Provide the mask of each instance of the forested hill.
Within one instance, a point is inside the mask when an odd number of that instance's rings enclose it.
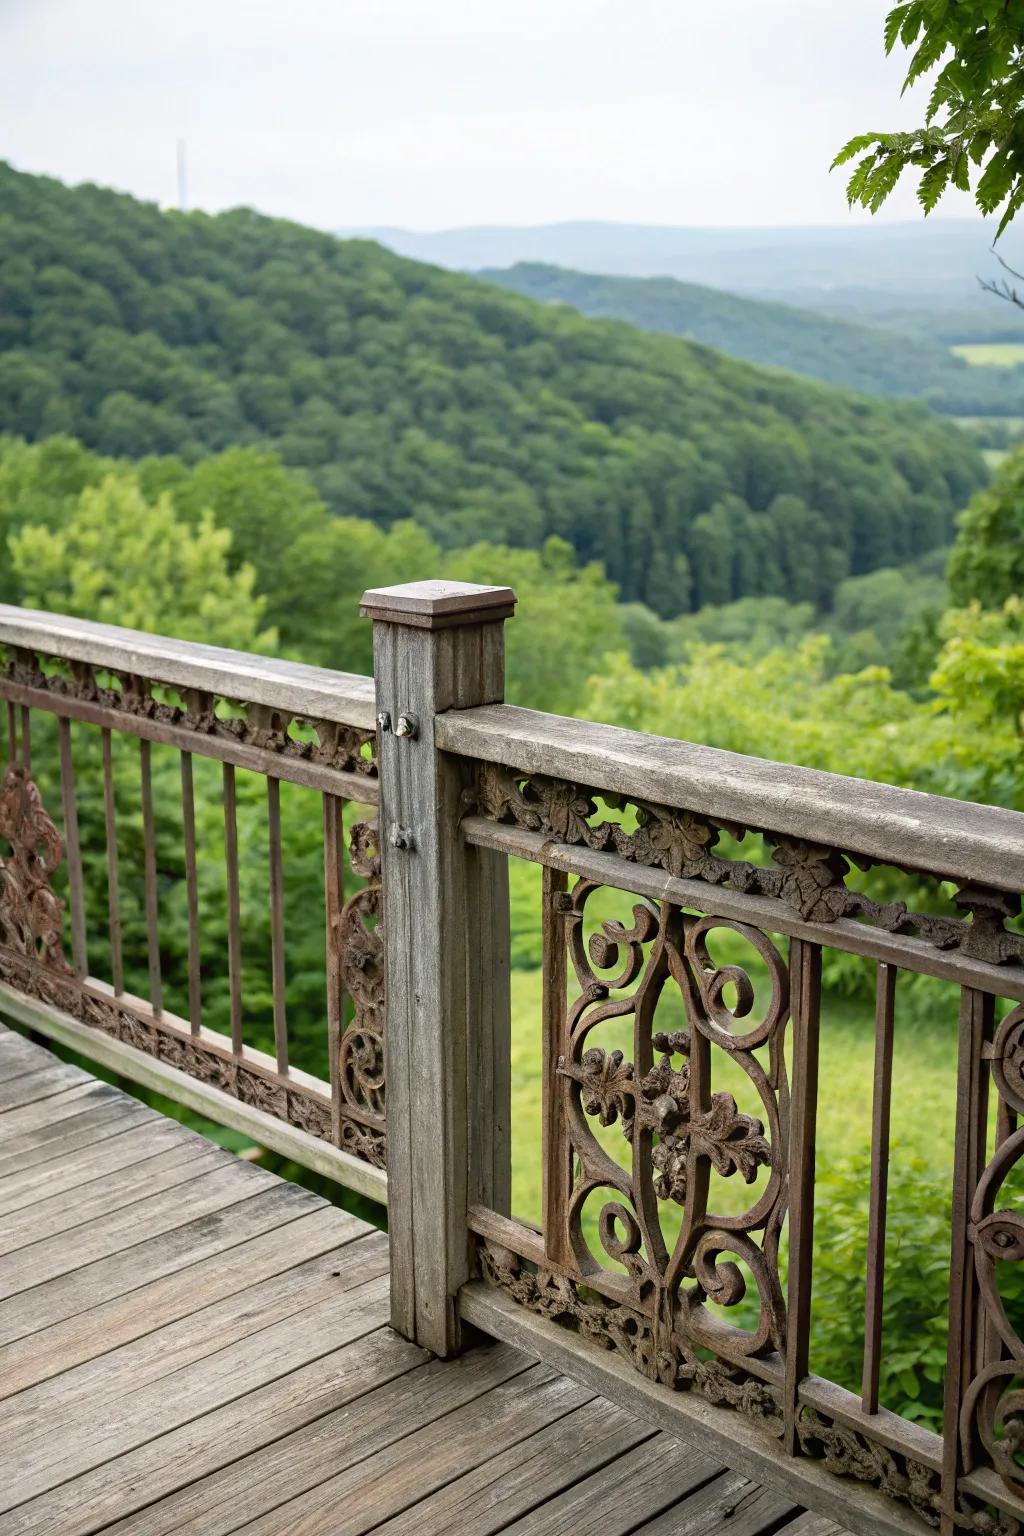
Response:
[[[973,368],[938,341],[899,333],[784,304],[755,299],[667,277],[643,278],[591,274],[540,263],[519,263],[507,269],[485,269],[477,275],[539,301],[570,304],[585,315],[622,320],[647,330],[689,338],[755,363],[773,365],[832,384],[871,393],[922,398],[939,411],[960,415],[1019,415],[1024,413],[1024,367],[993,369]]]
[[[626,598],[642,600],[664,615],[749,594],[776,593],[824,604],[843,575],[895,564],[949,540],[954,515],[986,475],[974,447],[915,404],[875,401],[751,366],[700,346],[533,302],[483,282],[415,263],[366,242],[349,242],[242,209],[218,216],[171,213],[91,185],[74,189],[0,165],[0,428],[32,439],[69,432],[106,454],[135,457],[176,451],[190,460],[231,443],[266,442],[307,473],[334,511],[388,524],[411,515],[448,547],[482,539],[537,547],[552,533],[570,540],[581,559],[600,558]]]

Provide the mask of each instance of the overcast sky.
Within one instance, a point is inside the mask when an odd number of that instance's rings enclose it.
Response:
[[[189,201],[211,211],[243,203],[319,226],[395,224],[419,228],[593,218],[678,224],[842,223],[850,219],[841,176],[827,169],[836,147],[854,131],[915,125],[921,99],[899,101],[902,58],[884,59],[880,32],[887,0],[402,0],[0,0],[0,155],[22,169],[102,182],[166,204],[176,200],[176,140],[187,142]],[[887,205],[886,218],[919,217],[910,186]],[[960,194],[941,205],[944,217],[971,215],[972,204]]]

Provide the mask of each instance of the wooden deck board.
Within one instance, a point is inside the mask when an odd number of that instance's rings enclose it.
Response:
[[[436,1361],[388,1327],[387,1240],[365,1222],[219,1148],[0,1026],[0,1529],[9,1536],[328,1536],[490,1536],[569,1536],[582,1530],[603,1536],[846,1536],[833,1522],[811,1516],[510,1346],[483,1340],[454,1361]]]

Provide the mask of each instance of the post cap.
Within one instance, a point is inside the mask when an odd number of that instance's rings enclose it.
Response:
[[[503,620],[512,616],[517,599],[513,590],[506,586],[486,586],[453,581],[427,580],[364,591],[360,604],[360,615],[377,621],[395,623],[417,628],[436,629]]]

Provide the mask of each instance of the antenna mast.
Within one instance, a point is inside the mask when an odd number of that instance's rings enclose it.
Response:
[[[184,139],[177,139],[177,170],[178,204],[179,212],[188,212],[187,189],[186,143]]]

